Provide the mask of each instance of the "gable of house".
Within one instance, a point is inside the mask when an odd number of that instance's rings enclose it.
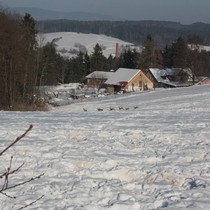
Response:
[[[153,89],[153,82],[145,75],[143,71],[140,70],[135,76],[128,81],[128,83],[126,87],[127,90],[132,91],[140,91],[144,90]]]

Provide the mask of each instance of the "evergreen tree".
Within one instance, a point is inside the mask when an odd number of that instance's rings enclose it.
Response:
[[[36,46],[37,46],[36,36],[38,32],[37,33],[36,27],[36,23],[34,19],[30,14],[26,13],[21,20],[21,25],[24,26],[25,31],[27,35],[26,39],[30,39],[30,42],[28,44],[30,43],[29,47],[32,48]]]
[[[144,48],[140,56],[140,65],[139,63],[140,68],[146,69],[150,67],[154,67],[159,68],[157,67],[162,67],[162,55],[160,51],[160,50],[155,48],[153,39],[152,39],[151,35],[147,35],[147,37],[146,41],[144,45]]]
[[[83,52],[79,52],[78,56],[75,59],[75,69],[77,69],[75,73],[75,80],[76,82],[80,82],[84,81],[86,74],[87,70],[86,69],[86,65],[85,54]],[[87,57],[86,58],[87,60]]]
[[[163,51],[163,66],[166,68],[171,68],[173,65],[173,53],[171,45],[170,47],[166,46]]]
[[[87,76],[87,69],[88,63],[85,63],[89,61],[88,59],[88,55],[83,53],[84,52],[79,52],[78,56],[70,59],[69,60],[67,64],[67,66],[65,78],[65,83],[76,82],[83,82],[85,79],[86,74]]]
[[[24,99],[28,93],[29,89],[30,89],[32,94],[34,95],[36,91],[35,86],[36,88],[37,82],[37,69],[35,64],[36,62],[37,43],[36,38],[37,32],[35,28],[36,24],[34,19],[30,14],[26,13],[21,20],[21,26],[24,31],[25,37],[24,35],[22,39],[23,43],[22,47],[25,53],[21,55],[25,57],[25,66],[22,70],[22,84],[23,92],[22,92]]]
[[[181,37],[180,37],[172,44],[173,62],[173,67],[180,68],[184,68],[188,67],[189,49],[187,44],[183,38]]]
[[[90,66],[91,72],[96,71],[106,71],[107,69],[106,62],[106,58],[103,54],[101,46],[97,43],[95,47],[94,46],[94,50],[90,57]]]
[[[137,69],[138,67],[138,58],[139,56],[135,49],[133,51],[130,49],[126,50],[125,52],[120,55],[122,56],[121,65],[120,63],[121,67],[126,68]]]
[[[107,69],[108,71],[112,70],[116,70],[117,68],[117,61],[115,57],[114,57],[110,54],[107,60]]]
[[[85,76],[89,74],[91,70],[90,69],[90,57],[87,53],[87,51],[84,56],[84,60],[83,60],[85,67]]]

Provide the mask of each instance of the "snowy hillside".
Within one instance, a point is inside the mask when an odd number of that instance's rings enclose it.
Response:
[[[210,52],[210,46],[200,46],[200,50],[204,50]]]
[[[201,51],[205,51],[210,52],[210,46],[200,45],[188,44],[190,45],[188,45],[190,49],[195,50],[195,49]]]
[[[93,51],[93,49],[97,43],[101,46],[103,50],[103,54],[107,57],[111,54],[111,55],[115,56],[116,48],[116,43],[118,43],[120,49],[118,50],[122,50],[129,46],[133,47],[132,43],[125,42],[116,38],[111,37],[104,35],[91,34],[87,34],[71,32],[58,32],[56,33],[47,33],[38,37],[39,42],[44,42],[40,44],[53,41],[54,40],[57,46],[57,49],[60,54],[67,57],[71,57],[76,55],[80,50],[83,51],[87,51],[90,55]]]
[[[6,171],[10,162],[10,156],[14,155],[12,167],[16,167],[25,162],[21,171],[12,176],[9,184],[30,178],[45,173],[43,177],[25,185],[6,191],[9,196],[17,196],[17,199],[12,199],[7,196],[0,194],[0,209],[5,210],[17,209],[33,201],[43,195],[45,196],[28,209],[51,210],[138,210],[160,209],[181,210],[208,210],[210,205],[210,90],[210,86],[192,86],[194,87],[161,90],[103,98],[97,98],[92,101],[72,104],[67,106],[55,108],[48,112],[0,112],[0,145],[2,149],[27,129],[30,124],[34,125],[32,131],[21,141],[7,152],[7,156],[1,156],[1,172]]]

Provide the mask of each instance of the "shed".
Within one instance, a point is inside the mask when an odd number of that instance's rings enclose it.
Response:
[[[105,82],[108,79],[115,73],[113,72],[97,71],[95,71],[86,76],[87,82],[87,86],[90,87],[98,88],[102,86]]]

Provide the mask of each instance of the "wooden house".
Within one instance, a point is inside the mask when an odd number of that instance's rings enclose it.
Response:
[[[111,75],[105,83],[107,85],[107,89],[110,94],[111,94],[122,91],[127,92],[141,91],[146,90],[153,89],[153,82],[146,76],[144,72],[138,69],[130,69],[124,68],[120,68],[112,75]]]

